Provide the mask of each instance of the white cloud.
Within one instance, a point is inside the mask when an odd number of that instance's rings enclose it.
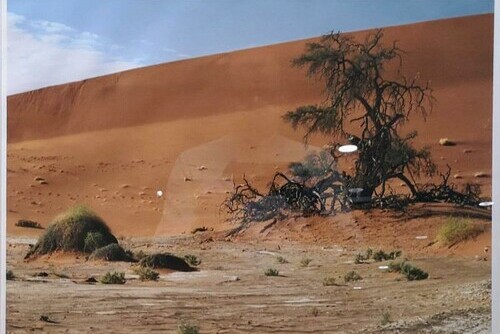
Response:
[[[173,53],[177,54],[179,52],[176,50],[171,48],[165,47],[163,47],[162,50],[167,53]]]
[[[163,47],[161,50],[166,53],[168,54],[172,54],[178,58],[189,58],[193,56],[187,54],[181,53],[175,49],[166,47]]]
[[[42,30],[48,33],[67,32],[73,31],[75,30],[66,25],[61,23],[42,20],[37,20],[39,21],[34,21],[30,23],[33,28]]]
[[[78,31],[61,23],[45,21],[31,21],[24,17],[13,13],[8,13],[8,22],[7,27],[8,31],[7,48],[8,61],[7,76],[7,87],[8,95],[44,87],[83,79],[125,70],[138,67],[143,65],[139,59],[131,60],[118,59],[110,52],[120,46],[113,45],[107,46],[99,36],[90,32]]]

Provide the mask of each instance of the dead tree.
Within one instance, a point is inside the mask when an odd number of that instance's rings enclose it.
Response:
[[[404,182],[415,196],[418,191],[414,178],[421,173],[431,175],[436,172],[427,148],[415,149],[411,142],[417,135],[416,131],[406,136],[401,136],[398,130],[409,118],[411,114],[417,113],[424,118],[432,108],[433,98],[429,83],[419,84],[418,74],[411,80],[402,75],[402,50],[398,48],[396,42],[387,48],[380,44],[384,34],[380,31],[370,34],[364,42],[359,42],[348,36],[337,33],[326,35],[318,42],[308,44],[306,53],[294,60],[293,65],[308,67],[308,74],[324,84],[325,102],[321,105],[302,106],[293,111],[288,112],[283,118],[295,128],[301,126],[306,129],[305,140],[313,133],[318,132],[332,136],[334,140],[348,141],[358,146],[359,152],[354,174],[350,176],[350,186],[363,189],[362,195],[371,197],[377,188],[381,189],[378,196],[384,196],[386,181],[397,178]],[[396,66],[398,75],[386,76],[385,69],[390,64]],[[359,130],[351,134],[346,130],[347,124],[358,125]]]

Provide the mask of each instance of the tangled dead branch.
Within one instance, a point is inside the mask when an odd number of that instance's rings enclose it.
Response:
[[[427,183],[419,187],[415,195],[406,195],[396,194],[391,190],[388,195],[381,194],[374,197],[371,202],[361,205],[356,205],[348,194],[349,177],[344,174],[337,173],[333,168],[329,168],[323,177],[298,177],[291,178],[280,172],[275,173],[267,192],[263,194],[258,190],[243,176],[243,183],[238,185],[234,184],[234,189],[231,195],[222,203],[229,215],[231,220],[242,224],[230,233],[233,234],[247,227],[249,223],[284,218],[294,214],[301,216],[320,215],[330,215],[353,208],[378,208],[401,211],[406,209],[410,204],[437,202],[450,203],[460,206],[477,206],[481,201],[479,184],[466,184],[461,191],[457,190],[457,186],[448,182],[452,170],[448,165],[448,170],[440,175],[442,180],[440,184]]]

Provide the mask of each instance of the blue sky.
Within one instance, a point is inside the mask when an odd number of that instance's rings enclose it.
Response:
[[[8,90],[10,94],[143,66],[234,50],[317,36],[332,30],[349,31],[445,18],[493,12],[493,0],[246,0],[63,0],[8,0]]]

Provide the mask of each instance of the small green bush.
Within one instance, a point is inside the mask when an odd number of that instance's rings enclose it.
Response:
[[[354,263],[357,264],[361,264],[373,257],[373,250],[370,248],[368,248],[365,253],[364,255],[360,253],[357,254],[354,260]]]
[[[396,263],[392,263],[392,261],[389,265],[389,272],[394,272],[403,274],[406,278],[406,279],[410,281],[427,279],[429,275],[428,274],[428,273],[410,263],[404,261],[402,262]]]
[[[166,253],[158,253],[156,254],[147,255],[140,260],[139,263],[140,266],[147,267],[155,269],[168,269],[185,272],[196,271],[196,269],[190,267],[188,263],[182,258]]]
[[[346,283],[349,282],[353,281],[355,282],[361,280],[362,280],[362,278],[358,273],[354,271],[350,271],[344,276],[344,280]]]
[[[265,270],[264,274],[266,275],[264,276],[279,276],[279,272],[278,270],[273,268],[268,268],[270,269]]]
[[[6,275],[6,279],[9,280],[14,280],[15,278],[15,276],[12,270],[7,270]]]
[[[156,281],[159,279],[159,273],[150,268],[138,266],[134,270],[134,272],[138,275],[140,280],[143,281],[147,280]]]
[[[284,264],[289,263],[288,260],[287,260],[283,257],[282,256],[278,256],[276,259],[279,264]]]
[[[189,254],[184,256],[184,260],[190,265],[193,266],[197,266],[201,264],[201,260],[198,259],[195,255]]]
[[[373,255],[373,250],[370,248],[369,247],[366,251],[365,255],[365,259],[367,260],[371,258]]]
[[[90,255],[89,259],[92,260],[117,261],[132,262],[135,261],[118,243],[113,243],[97,249]]]
[[[409,281],[418,280],[423,280],[428,278],[428,273],[417,267],[412,265],[412,264],[405,262],[404,262],[401,267],[401,272]]]
[[[382,315],[381,324],[383,326],[389,324],[391,322],[392,322],[390,313],[388,311],[384,311]]]
[[[99,281],[103,284],[125,284],[126,280],[125,277],[125,273],[121,272],[107,272]]]
[[[326,286],[332,286],[336,285],[336,279],[333,277],[325,277],[323,281],[323,285]]]
[[[483,227],[465,219],[449,218],[447,222],[440,229],[437,234],[437,241],[445,245],[451,245],[460,242],[468,240],[473,238],[484,232]]]
[[[199,334],[199,329],[197,326],[186,324],[182,324],[178,326],[178,334]]]
[[[358,253],[355,258],[354,261],[355,264],[360,264],[364,263],[365,259],[365,257],[360,253]]]
[[[301,267],[305,267],[309,266],[309,265],[312,261],[312,259],[308,258],[304,258],[300,261],[300,265]]]
[[[375,252],[372,257],[375,260],[373,261],[379,262],[389,260],[393,260],[401,256],[402,252],[399,250],[395,250],[389,253],[386,253],[382,250],[378,250],[380,251]]]

